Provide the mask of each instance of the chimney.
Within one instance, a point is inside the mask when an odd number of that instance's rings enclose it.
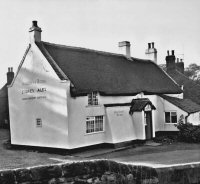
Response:
[[[129,41],[121,41],[123,42],[119,42],[118,45],[120,53],[124,55],[128,58],[132,58],[131,57],[130,47],[131,45]]]
[[[181,58],[179,63],[178,60],[176,64],[176,69],[180,72],[184,74],[184,63],[182,59]]]
[[[154,42],[150,43],[148,43],[148,49],[146,49],[145,54],[147,58],[147,59],[151,60],[155,63],[157,64],[157,50],[158,49],[154,48]]]
[[[175,65],[176,58],[174,54],[174,50],[172,50],[171,53],[171,55],[169,55],[169,51],[167,51],[168,56],[167,54],[166,58],[166,62],[167,72],[172,71],[176,69],[176,63]]]
[[[38,21],[32,21],[32,26],[29,30],[30,38],[30,43],[39,42],[41,41],[41,33],[42,31],[40,27],[38,27],[37,22]]]
[[[14,77],[14,75],[13,68],[11,67],[8,68],[7,77],[7,85],[10,85],[11,84]]]

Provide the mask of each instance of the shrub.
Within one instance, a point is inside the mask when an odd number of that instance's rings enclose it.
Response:
[[[179,130],[178,136],[180,140],[185,142],[200,143],[200,125],[194,125],[190,123],[184,123],[183,121],[183,117],[182,114],[177,125],[176,126]]]

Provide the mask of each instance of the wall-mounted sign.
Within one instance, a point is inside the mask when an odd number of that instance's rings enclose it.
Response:
[[[114,114],[117,116],[123,116],[124,112],[123,110],[118,110],[120,111],[114,111]]]
[[[152,109],[151,108],[151,104],[150,106],[149,104],[145,106],[144,111],[151,111]]]

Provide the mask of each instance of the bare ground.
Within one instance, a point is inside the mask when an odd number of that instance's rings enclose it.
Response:
[[[7,169],[19,168],[50,164],[67,162],[75,160],[106,159],[111,159],[116,161],[136,163],[151,164],[166,165],[186,163],[196,162],[200,162],[200,144],[175,143],[169,145],[153,146],[140,146],[135,148],[131,148],[122,150],[118,150],[116,151],[112,149],[98,149],[81,152],[71,155],[67,154],[63,155],[55,153],[45,152],[39,152],[33,149],[32,150],[22,149],[21,150],[17,149],[7,149],[4,144],[9,138],[9,131],[2,129],[0,129],[0,170]]]

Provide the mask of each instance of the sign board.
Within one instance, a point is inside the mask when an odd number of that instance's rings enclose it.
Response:
[[[150,106],[149,104],[145,106],[144,111],[151,111],[152,109],[151,108],[151,104]]]

